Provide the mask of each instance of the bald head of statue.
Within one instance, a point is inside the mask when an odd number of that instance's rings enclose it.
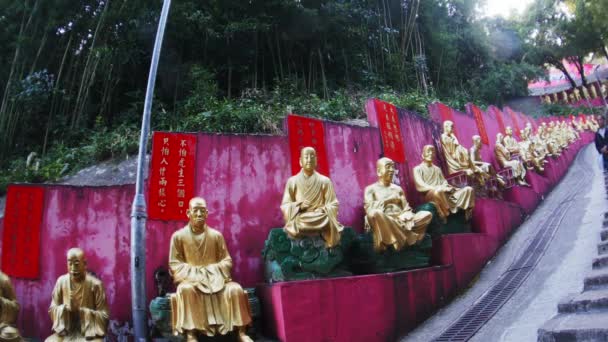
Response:
[[[86,268],[87,264],[85,255],[83,250],[79,248],[72,248],[67,251],[67,263],[68,271],[71,280],[78,282],[82,281],[86,275]]]

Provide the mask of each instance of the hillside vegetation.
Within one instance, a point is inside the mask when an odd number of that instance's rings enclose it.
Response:
[[[607,5],[581,0],[539,0],[522,16],[508,19],[483,17],[483,0],[213,0],[209,1],[173,0],[158,74],[151,128],[157,130],[277,133],[285,113],[294,112],[335,120],[364,117],[363,104],[368,97],[378,97],[425,115],[427,103],[439,100],[461,110],[466,102],[502,105],[507,98],[527,95],[527,81],[543,76],[543,65],[556,64],[564,57],[582,65],[583,57],[591,53],[605,55]],[[38,182],[53,180],[101,160],[123,157],[136,151],[151,51],[162,1],[134,0],[0,0],[2,30],[0,34],[0,141],[0,193],[10,181]],[[552,107],[535,114],[565,112],[569,110]]]

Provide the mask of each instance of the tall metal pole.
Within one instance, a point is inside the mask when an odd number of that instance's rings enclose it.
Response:
[[[144,173],[147,141],[150,128],[150,120],[153,97],[158,64],[165,28],[170,6],[172,0],[164,0],[158,26],[150,68],[142,120],[136,179],[136,190],[133,202],[131,214],[131,282],[132,310],[134,329],[134,335],[137,342],[144,342],[147,338],[147,328],[145,263],[145,227],[147,216],[147,209],[143,191]]]

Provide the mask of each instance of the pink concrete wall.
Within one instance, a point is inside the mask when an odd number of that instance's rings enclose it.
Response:
[[[26,337],[45,337],[50,335],[51,323],[48,313],[52,291],[57,278],[68,271],[65,254],[69,248],[78,246],[86,251],[88,262],[87,268],[93,272],[104,282],[112,319],[124,321],[130,319],[131,312],[130,303],[130,277],[129,273],[130,227],[129,213],[133,196],[133,186],[100,187],[46,186],[45,207],[41,232],[41,272],[38,280],[12,279],[21,308],[17,326]]]
[[[129,263],[130,231],[130,210],[133,194],[133,185],[106,187],[80,187],[47,185],[43,224],[41,254],[43,270],[38,281],[13,280],[22,307],[18,327],[29,336],[47,337],[50,327],[47,311],[53,286],[57,277],[66,272],[65,253],[70,247],[79,246],[87,252],[90,270],[94,271],[106,285],[112,320],[127,321],[131,316]],[[263,281],[261,250],[269,230],[284,225],[279,208],[285,182],[290,175],[290,158],[287,136],[207,134],[198,133],[195,192],[207,199],[210,211],[209,224],[223,233],[234,260],[233,278],[246,287]],[[340,203],[339,220],[361,232],[363,220],[363,189],[376,180],[375,162],[382,154],[379,131],[373,127],[359,127],[325,121],[325,139],[331,174]],[[500,221],[501,226],[485,221],[492,212],[480,203],[475,224],[478,233],[456,244],[441,240],[434,246],[434,253],[444,253],[434,260],[442,264],[458,264],[452,276],[442,271],[433,276],[410,273],[407,277],[431,277],[425,284],[433,289],[425,299],[438,305],[453,288],[454,284],[463,285],[483,264],[516,223]],[[402,129],[407,162],[399,166],[401,182],[412,205],[423,203],[413,184],[412,168],[421,162],[422,145],[436,143],[439,131],[438,125],[414,113],[399,109],[399,118]],[[150,300],[155,294],[152,275],[157,267],[167,265],[170,234],[185,225],[185,221],[149,221],[147,227],[147,292]],[[357,306],[348,302],[352,296],[359,294],[364,299],[370,292],[393,291],[379,283],[368,288],[364,280],[345,280],[335,287],[315,289],[325,296],[337,296],[327,309],[356,310]],[[454,113],[458,134],[463,137],[478,133],[472,117],[462,113]],[[365,318],[360,321],[347,321],[322,332],[328,336],[342,337],[347,323],[352,330],[353,322],[364,326]],[[435,304],[424,310],[424,303],[416,302],[417,322],[435,309]],[[497,129],[495,120],[485,120],[492,147]],[[388,293],[382,300],[412,301],[416,299]],[[275,316],[276,320],[298,318],[299,312],[286,312]],[[561,164],[568,165],[578,147],[565,155]],[[386,334],[374,337],[393,338],[396,333],[391,327]],[[412,307],[391,313],[403,318]],[[382,331],[384,324],[396,324],[392,321],[378,324],[376,331]],[[413,291],[425,291],[426,287],[408,287]],[[285,337],[288,332],[278,330],[277,335]],[[319,306],[315,301],[302,308]],[[354,283],[359,290],[349,293]],[[360,336],[373,338],[363,331]],[[594,137],[587,133],[587,142]],[[408,278],[401,285],[413,281]],[[267,303],[271,308],[278,303]]]

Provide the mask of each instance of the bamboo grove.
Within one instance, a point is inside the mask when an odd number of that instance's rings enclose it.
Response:
[[[337,119],[361,109],[360,103],[350,103],[354,93],[368,95],[372,91],[419,95],[421,105],[430,98],[499,103],[511,96],[526,95],[527,80],[542,75],[541,66],[560,55],[546,53],[551,40],[533,41],[527,38],[532,29],[543,31],[542,25],[553,25],[559,16],[536,16],[509,20],[483,17],[483,0],[173,0],[157,82],[153,127],[167,129],[197,129],[215,131],[249,131],[270,132],[277,125],[271,112],[284,112],[299,105],[298,98],[310,105],[295,109],[319,115],[324,110]],[[6,167],[7,161],[34,151],[42,155],[58,144],[76,146],[120,127],[132,133],[140,117],[150,57],[161,1],[139,0],[0,0],[2,31],[0,35],[0,89],[2,96],[0,107],[0,166]],[[600,44],[569,52],[571,56],[582,56],[604,46]],[[573,1],[538,0],[537,5],[554,7]],[[589,7],[581,0],[582,7],[601,14],[603,8]]]

